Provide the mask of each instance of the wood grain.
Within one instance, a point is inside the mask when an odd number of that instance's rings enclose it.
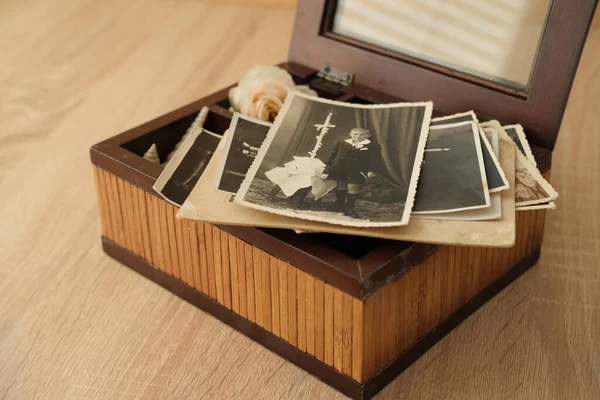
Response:
[[[100,247],[99,211],[88,154],[89,145],[167,112],[235,81],[253,64],[285,61],[293,19],[293,10],[186,1],[141,0],[92,2],[67,0],[62,2],[5,2],[0,8],[0,155],[0,181],[4,187],[0,222],[0,300],[0,394],[7,399],[37,398],[344,398],[322,382],[105,256]],[[598,180],[600,135],[596,112],[600,104],[600,25],[597,18],[582,58],[555,152],[552,182],[560,194],[558,211],[548,212],[541,263],[459,327],[388,386],[378,398],[463,399],[498,398],[595,398],[600,391],[600,315],[599,228],[600,184]],[[155,265],[166,266],[162,240],[151,234],[155,219],[148,219],[148,242]],[[122,215],[109,214],[107,230],[124,240]],[[325,326],[324,358],[334,359],[334,327]],[[333,291],[324,287],[324,315],[334,311]],[[106,199],[118,196],[117,180],[105,190]],[[288,303],[289,333],[296,322],[294,308]],[[143,196],[145,205],[159,209],[152,196]],[[287,271],[287,282],[297,288],[295,275]],[[191,242],[205,243],[195,228]],[[200,285],[209,283],[201,268]]]

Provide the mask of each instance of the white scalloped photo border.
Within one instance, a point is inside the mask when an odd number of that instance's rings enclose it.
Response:
[[[409,221],[415,198],[417,186],[424,154],[433,108],[433,102],[374,104],[365,105],[343,102],[310,96],[299,92],[289,92],[283,106],[273,124],[235,198],[233,202],[244,206],[276,214],[292,217],[338,225],[357,227],[389,227],[407,225]],[[244,199],[257,173],[260,166],[284,119],[288,112],[295,97],[301,97],[315,102],[356,109],[369,109],[411,107],[426,107],[418,142],[416,154],[403,213],[398,221],[384,222],[372,222],[367,220],[347,219],[335,219],[317,215],[304,213],[301,211],[276,209],[248,202]]]

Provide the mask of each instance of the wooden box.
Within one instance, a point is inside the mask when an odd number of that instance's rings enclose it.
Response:
[[[176,219],[177,209],[158,196],[151,188],[163,169],[141,157],[154,142],[163,161],[205,105],[210,109],[205,128],[221,135],[228,127],[231,115],[225,89],[91,147],[101,220],[103,247],[107,254],[306,370],[347,395],[356,399],[370,398],[457,325],[538,261],[546,214],[544,210],[516,212],[517,242],[512,248],[456,247],[317,233],[299,234],[286,230],[211,225]],[[348,102],[370,103],[433,100],[437,114],[448,114],[473,109],[481,116],[524,125],[541,173],[550,176],[551,157],[568,95],[596,2],[585,0],[554,0],[550,8],[527,88],[519,90],[341,36],[331,30],[337,1],[300,0],[289,58],[283,65],[299,83],[308,84],[325,97]],[[316,72],[328,63],[356,75],[356,84],[345,86],[325,79]]]

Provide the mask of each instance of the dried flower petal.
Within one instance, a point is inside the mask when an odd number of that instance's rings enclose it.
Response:
[[[303,93],[318,97],[317,93],[306,85],[296,86],[290,74],[286,71],[278,67],[265,65],[257,65],[250,70],[239,83],[237,87],[231,89],[229,93],[229,98],[232,109],[245,115],[265,121],[269,122],[273,122],[280,110],[290,90],[298,90]]]

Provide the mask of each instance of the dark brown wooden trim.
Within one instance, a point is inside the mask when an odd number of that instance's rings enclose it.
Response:
[[[147,133],[165,126],[178,120],[200,111],[205,106],[213,105],[227,97],[229,90],[233,85],[220,90],[198,100],[181,107],[140,125],[130,129],[120,134],[114,136],[93,146],[93,148],[101,149],[102,148],[110,148],[114,146],[120,146],[129,141]]]
[[[361,285],[365,294],[365,298],[373,294],[378,290],[419,264],[439,250],[443,246],[434,244],[403,242],[397,242],[397,244],[391,243],[378,247],[377,251],[371,252],[361,259],[360,262],[362,272],[361,281]],[[398,251],[398,247],[401,243],[407,245],[402,251]]]
[[[153,186],[163,169],[162,167],[132,153],[118,146],[107,146],[102,148],[94,146],[90,150],[90,156],[91,160],[94,165],[111,173],[147,192],[154,194]]]
[[[525,258],[464,305],[441,324],[427,334],[409,349],[400,355],[368,382],[362,384],[339,372],[269,332],[263,328],[242,317],[211,299],[202,293],[160,270],[124,248],[103,237],[102,242],[104,251],[113,258],[193,305],[209,313],[218,319],[291,362],[353,399],[370,399],[463,321],[537,262],[539,258],[539,248]]]
[[[437,110],[449,114],[473,109],[479,115],[500,120],[506,123],[521,123],[533,141],[549,149],[554,148],[572,83],[587,34],[596,8],[597,0],[554,0],[550,11],[525,98],[516,93],[507,93],[485,80],[466,78],[462,73],[446,68],[419,65],[414,59],[407,61],[406,56],[376,52],[355,41],[343,40],[331,33],[323,34],[322,27],[330,27],[330,23],[324,23],[323,17],[332,15],[331,0],[301,0],[298,5],[294,30],[289,55],[289,60],[317,69],[327,64],[355,73],[355,83],[410,101],[433,101]]]

